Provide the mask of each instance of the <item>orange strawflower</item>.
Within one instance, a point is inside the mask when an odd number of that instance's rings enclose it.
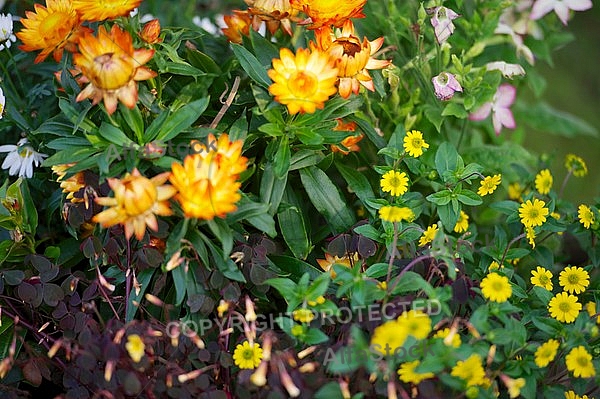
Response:
[[[291,7],[289,0],[244,0],[249,7],[248,11],[252,19],[252,25],[254,30],[258,30],[263,21],[266,22],[267,28],[271,34],[274,34],[281,25],[284,32],[291,36],[292,35],[291,20],[299,11]]]
[[[159,37],[161,30],[160,21],[157,19],[153,19],[145,24],[142,29],[139,35],[141,39],[145,42],[149,44],[154,44],[161,43],[163,40]]]
[[[24,43],[18,47],[24,51],[33,51],[42,50],[33,62],[38,63],[44,61],[51,52],[55,61],[60,62],[64,50],[75,52],[77,47],[77,43],[84,33],[88,33],[93,30],[81,26],[81,21],[70,0],[46,0],[46,7],[39,4],[34,4],[35,12],[25,11],[26,18],[21,19],[24,29],[15,35]]]
[[[349,154],[351,152],[355,152],[360,150],[360,147],[356,144],[363,139],[364,136],[361,132],[357,135],[349,136],[343,139],[340,143],[341,146],[335,145],[331,145],[332,152],[339,152],[345,155]],[[356,132],[356,123],[351,121],[349,122],[344,122],[342,119],[338,118],[336,119],[337,125],[331,130],[335,131],[339,131]]]
[[[128,16],[133,9],[139,6],[142,0],[73,0],[73,5],[77,11],[81,16],[83,20],[92,21],[102,21],[110,18],[114,18],[122,16]]]
[[[167,216],[172,214],[168,201],[176,192],[176,188],[164,184],[169,178],[170,172],[162,173],[149,179],[141,175],[135,168],[132,173],[126,175],[123,179],[107,178],[108,184],[114,193],[114,197],[99,197],[95,200],[97,204],[111,207],[94,216],[93,222],[99,223],[105,228],[120,224],[124,226],[125,236],[128,240],[135,233],[136,239],[141,240],[145,234],[146,226],[155,231],[159,230],[156,215]]]
[[[288,48],[281,48],[280,53],[280,59],[273,59],[273,69],[268,70],[268,75],[275,82],[269,87],[269,91],[279,103],[286,105],[290,114],[303,113],[313,113],[318,109],[322,109],[328,98],[336,92],[335,83],[337,79],[338,71],[333,65],[328,54],[320,51],[311,51],[307,49],[298,49],[295,56]]]
[[[317,29],[315,32],[316,43],[311,42],[311,48],[329,53],[332,59],[336,60],[335,65],[338,70],[338,86],[339,94],[344,98],[348,98],[352,92],[357,95],[361,84],[370,91],[374,91],[374,84],[368,70],[377,69],[381,69],[387,67],[391,62],[387,60],[378,60],[371,57],[380,49],[385,38],[381,37],[370,42],[365,36],[362,41],[357,36],[352,21],[348,20],[344,23],[341,31],[333,32],[331,28],[327,26]]]
[[[238,180],[239,174],[247,169],[247,159],[241,155],[243,141],[230,142],[227,134],[222,134],[217,141],[214,136],[210,133],[207,145],[192,141],[192,154],[185,157],[183,164],[173,163],[170,181],[179,192],[176,197],[181,206],[186,217],[211,220],[215,217],[223,217],[227,214],[237,209],[236,203],[241,199],[239,191],[241,184]]]
[[[241,44],[243,41],[241,36],[249,36],[250,26],[252,23],[248,10],[243,11],[239,10],[233,10],[233,14],[224,16],[224,21],[227,27],[221,29],[223,33],[227,38],[231,42]]]
[[[156,76],[156,73],[144,66],[154,55],[154,49],[140,49],[134,50],[131,37],[128,32],[121,30],[115,23],[108,34],[103,25],[98,28],[98,38],[88,33],[80,42],[79,47],[80,53],[74,54],[74,64],[79,68],[90,83],[77,97],[76,101],[81,101],[90,97],[95,105],[103,99],[107,111],[110,115],[116,110],[118,101],[130,108],[134,107],[138,98],[137,81],[146,80]]]
[[[291,6],[296,9],[303,11],[307,15],[308,19],[302,23],[309,24],[308,29],[316,29],[324,26],[328,26],[332,25],[336,27],[340,27],[348,20],[352,18],[362,18],[366,16],[362,13],[363,8],[367,0],[347,0],[343,1],[335,0],[290,0]]]

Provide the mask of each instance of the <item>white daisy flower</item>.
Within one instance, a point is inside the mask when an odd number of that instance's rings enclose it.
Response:
[[[18,141],[17,145],[0,145],[0,152],[6,152],[8,153],[4,161],[1,166],[2,169],[9,169],[9,175],[18,175],[20,177],[24,177],[31,178],[33,175],[33,166],[38,167],[47,155],[34,151],[32,147],[28,144],[27,138],[23,138]]]
[[[0,51],[10,47],[12,43],[16,41],[16,37],[13,33],[13,20],[11,14],[0,14]]]

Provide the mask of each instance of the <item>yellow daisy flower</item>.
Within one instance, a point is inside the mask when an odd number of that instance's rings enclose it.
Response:
[[[554,339],[550,339],[544,343],[539,347],[537,349],[534,355],[535,357],[535,362],[538,367],[545,367],[552,361],[553,361],[557,353],[559,346],[559,341]]]
[[[483,366],[481,357],[477,354],[472,354],[470,357],[463,361],[458,361],[456,365],[452,368],[451,375],[460,378],[466,382],[467,387],[481,385],[485,385],[487,380]]]
[[[361,85],[371,91],[375,91],[374,83],[368,71],[387,67],[391,62],[387,60],[378,60],[371,57],[382,47],[384,40],[383,36],[370,42],[365,36],[362,41],[356,34],[352,20],[346,20],[341,30],[333,31],[328,25],[315,30],[316,43],[310,42],[311,49],[328,53],[335,62],[335,66],[338,70],[338,92],[343,98],[347,98],[353,93],[358,95]]]
[[[591,301],[590,301],[585,305],[586,307],[586,309],[590,317],[595,317],[597,313],[596,307],[596,303]],[[598,324],[600,324],[600,314],[598,317],[597,315],[596,322]]]
[[[534,285],[543,288],[551,292],[553,288],[552,277],[553,277],[552,272],[538,265],[536,269],[531,271],[532,277],[531,275],[530,282]]]
[[[419,360],[414,361],[408,362],[401,364],[397,372],[400,380],[406,383],[411,383],[417,385],[424,380],[432,378],[436,375],[430,372],[422,373],[418,373],[414,371],[420,364]]]
[[[310,323],[313,319],[314,321],[315,316],[314,312],[312,310],[305,308],[301,308],[292,312],[292,317],[293,315],[294,320],[298,321],[302,323]]]
[[[588,399],[588,396],[586,395],[581,396],[577,395],[574,391],[568,391],[566,392],[565,393],[565,399]]]
[[[379,215],[381,219],[389,222],[410,221],[414,220],[414,214],[412,210],[407,207],[388,206],[384,206],[379,209]]]
[[[450,339],[447,339],[451,332],[451,328],[444,328],[444,329],[437,331],[433,336],[433,338],[440,338],[444,339],[444,344],[448,346],[450,346],[456,348],[460,347],[461,343],[462,343],[461,338],[459,334],[455,332]]]
[[[586,175],[588,171],[585,161],[581,158],[573,154],[567,154],[565,160],[565,166],[568,171],[577,177],[582,177]]]
[[[416,158],[423,154],[423,148],[429,148],[429,144],[424,141],[423,137],[422,132],[417,130],[413,130],[406,133],[406,136],[404,137],[403,144],[404,150],[411,156]]]
[[[549,210],[544,206],[546,205],[544,201],[538,199],[534,199],[534,201],[528,200],[522,204],[519,209],[519,215],[523,224],[527,227],[541,226],[546,220],[546,216],[549,214]]]
[[[487,176],[480,182],[480,186],[478,190],[478,195],[483,196],[493,193],[501,182],[501,176],[502,175],[498,174],[493,176]]]
[[[552,187],[553,183],[553,177],[551,173],[548,169],[544,169],[537,174],[535,178],[535,185],[536,189],[540,194],[545,195],[549,193]]]
[[[509,280],[506,276],[502,276],[494,272],[490,273],[481,281],[480,286],[483,296],[487,299],[497,302],[501,303],[507,301],[512,294],[512,289]]]
[[[427,244],[432,242],[434,240],[436,235],[439,230],[438,231],[438,227],[437,223],[432,225],[428,226],[426,230],[425,230],[420,238],[419,242],[419,246],[423,246]]]
[[[334,67],[328,54],[320,51],[311,51],[307,49],[298,49],[295,56],[288,48],[281,48],[279,59],[273,59],[273,69],[268,70],[268,75],[275,82],[269,87],[269,91],[279,103],[286,105],[290,114],[303,113],[313,113],[318,109],[322,109],[325,103],[337,90],[335,86],[338,70]]]
[[[524,190],[524,188],[517,182],[509,185],[508,190],[508,195],[509,199],[520,202],[522,202],[522,197]]]
[[[531,246],[533,247],[531,248],[535,248],[535,240],[536,236],[535,231],[533,227],[525,227],[526,238]]]
[[[571,266],[573,267],[567,267],[562,271],[559,276],[559,283],[564,289],[566,291],[572,294],[573,293],[579,294],[585,291],[587,286],[589,285],[589,275],[587,271],[580,267]]]
[[[469,221],[469,216],[462,210],[461,209],[460,214],[458,220],[455,226],[454,227],[453,231],[459,233],[465,232],[468,228],[469,226],[468,219]]]
[[[427,314],[419,310],[410,310],[402,313],[397,319],[399,330],[407,335],[411,335],[417,339],[425,339],[431,331],[431,320]]]
[[[100,1],[94,0],[73,0],[73,6],[81,15],[83,20],[92,21],[102,21],[106,19],[119,17],[122,16],[128,16],[133,9],[139,6],[142,0],[104,0]]]
[[[518,378],[514,379],[507,376],[501,373],[501,379],[507,388],[510,398],[516,398],[520,396],[521,390],[526,384],[525,378]]]
[[[358,253],[354,253],[351,257],[347,255],[346,256],[338,257],[337,255],[333,256],[329,253],[325,253],[325,259],[317,259],[317,262],[325,272],[330,272],[332,278],[336,278],[336,274],[332,267],[335,264],[341,265],[345,266],[349,268],[353,266],[358,260]]]
[[[586,205],[582,204],[581,204],[578,209],[578,217],[581,224],[587,229],[589,229],[592,224],[594,223],[595,219],[594,214],[591,208]]]
[[[252,347],[248,341],[244,341],[242,344],[238,344],[235,349],[233,354],[234,364],[241,369],[253,369],[257,367],[260,363],[263,355],[263,351],[259,344],[255,342]]]
[[[19,48],[24,51],[31,51],[42,50],[33,62],[38,63],[44,61],[51,52],[55,61],[60,62],[64,50],[75,52],[77,47],[77,43],[84,33],[92,33],[91,29],[86,27],[82,27],[80,19],[70,0],[46,0],[46,7],[39,4],[34,4],[35,12],[25,11],[26,18],[20,20],[24,27],[20,32],[15,34],[23,43]]]
[[[390,192],[390,195],[395,196],[400,196],[407,192],[408,188],[408,178],[405,172],[399,172],[392,170],[390,170],[383,175],[380,181],[380,185],[383,192]]]
[[[561,322],[568,323],[572,323],[577,317],[582,308],[581,304],[577,302],[577,297],[569,294],[565,292],[561,292],[553,297],[550,301],[548,307],[551,316]]]
[[[153,230],[158,232],[158,223],[155,215],[168,216],[172,214],[167,200],[177,193],[175,188],[164,184],[169,178],[170,173],[166,172],[149,179],[141,175],[136,168],[132,173],[127,175],[123,179],[107,178],[108,184],[114,193],[114,197],[99,197],[95,199],[96,203],[103,206],[109,206],[110,208],[94,215],[93,222],[99,223],[105,228],[120,224],[124,225],[125,236],[128,240],[134,233],[138,241],[143,238],[147,226]]]
[[[488,268],[488,272],[489,272],[503,268],[504,268],[504,266],[500,267],[499,263],[496,261],[492,261],[489,266]]]
[[[141,337],[137,334],[130,334],[127,338],[127,343],[124,345],[129,355],[132,359],[136,363],[140,362],[145,353],[145,345]]]
[[[108,114],[114,113],[120,100],[127,108],[133,108],[137,102],[138,96],[137,82],[153,78],[157,74],[144,66],[154,55],[154,49],[142,49],[134,50],[130,34],[115,24],[108,33],[103,25],[98,28],[98,38],[88,33],[79,42],[79,52],[74,55],[73,60],[75,65],[80,68],[83,75],[90,83],[77,95],[76,101],[81,101],[90,97],[94,105],[103,100]]]
[[[592,362],[592,355],[588,353],[584,346],[579,346],[574,348],[567,354],[565,358],[567,369],[572,372],[575,377],[585,378],[589,378],[595,376],[595,370],[594,366]]]
[[[375,329],[371,338],[370,347],[372,350],[384,356],[389,356],[394,355],[395,351],[403,345],[408,335],[405,329],[401,329],[397,320],[389,320],[375,328]]]
[[[304,12],[308,17],[309,28],[314,29],[331,25],[337,27],[341,27],[345,21],[354,18],[360,18],[364,17],[362,10],[367,0],[347,0],[342,2],[334,0],[290,0],[290,4],[294,8]]]

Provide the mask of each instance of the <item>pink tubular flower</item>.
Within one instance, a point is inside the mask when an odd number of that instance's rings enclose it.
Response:
[[[444,101],[451,99],[456,91],[462,92],[463,90],[461,86],[452,73],[441,72],[440,74],[432,78],[432,82],[434,86],[435,94],[438,99]]]
[[[516,127],[516,125],[510,106],[514,103],[516,95],[516,87],[506,83],[499,86],[491,102],[484,103],[479,109],[469,115],[469,119],[477,121],[486,119],[492,111],[492,118],[495,134],[499,135],[503,127],[512,129]]]
[[[551,11],[554,11],[563,24],[566,25],[569,18],[569,10],[582,11],[592,8],[592,0],[537,0],[533,6],[530,16],[530,19],[535,20],[539,19]]]
[[[439,6],[435,8],[433,12],[433,16],[431,19],[431,23],[434,28],[435,35],[437,40],[440,45],[444,43],[453,32],[455,27],[451,21],[461,16],[449,8]]]

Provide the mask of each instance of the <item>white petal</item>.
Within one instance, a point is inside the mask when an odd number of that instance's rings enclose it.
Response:
[[[555,0],[538,0],[533,6],[529,18],[535,20],[539,19],[548,13],[553,10],[558,1]]]
[[[558,17],[564,25],[567,25],[567,22],[569,18],[569,9],[566,4],[562,3],[563,2],[559,2],[555,5],[554,10],[555,12]]]
[[[502,126],[512,129],[516,127],[516,124],[512,112],[507,108],[499,108],[495,110],[495,111],[492,117],[495,129],[497,135],[499,134]],[[497,125],[502,125],[498,128]]]
[[[506,83],[499,86],[496,93],[494,97],[494,104],[495,108],[507,108],[512,105],[516,97],[516,87]]]
[[[7,152],[16,151],[18,147],[15,145],[1,145],[0,148],[0,152]]]
[[[576,11],[583,11],[592,8],[592,1],[590,0],[563,0],[563,1],[567,6],[570,9]]]

